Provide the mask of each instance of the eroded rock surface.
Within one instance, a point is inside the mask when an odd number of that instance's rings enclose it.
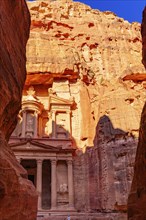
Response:
[[[42,83],[51,86],[54,80],[58,80],[62,81],[62,92],[66,86],[70,95],[76,96],[76,102],[78,106],[76,113],[80,123],[76,125],[76,134],[73,128],[73,135],[78,145],[83,148],[85,143],[88,146],[92,146],[95,135],[95,129],[100,117],[108,114],[115,128],[119,128],[134,135],[138,136],[139,120],[142,106],[144,102],[144,94],[145,90],[143,84],[145,80],[145,70],[141,62],[141,44],[140,23],[134,23],[131,24],[111,12],[101,12],[97,10],[92,10],[89,6],[69,0],[60,0],[56,1],[36,1],[28,3],[31,15],[31,28],[30,37],[27,48],[27,74],[26,86],[32,84],[36,85]],[[69,84],[65,85],[62,80],[69,80]],[[125,107],[129,118],[127,122],[127,114],[125,117]]]
[[[99,82],[104,79],[108,79],[109,80],[113,78],[118,77],[125,73],[132,73],[135,66],[136,67],[142,67],[141,60],[141,45],[140,24],[136,23],[131,24],[123,19],[118,17],[113,12],[105,12],[103,13],[97,10],[92,10],[89,6],[69,0],[59,0],[57,1],[35,1],[28,4],[32,18],[30,39],[29,39],[27,51],[28,62],[27,63],[28,79],[32,79],[31,75],[34,75],[33,80],[35,83],[36,75],[37,73],[48,74],[48,81],[53,79],[54,76],[67,77],[71,79],[80,79],[87,83],[95,82]]]
[[[45,88],[51,88],[56,95],[68,99],[73,96],[76,104],[71,116],[72,124],[72,136],[74,140],[74,145],[77,149],[74,159],[75,209],[80,212],[125,212],[127,208],[127,199],[130,188],[133,175],[133,168],[138,136],[141,111],[145,101],[145,88],[146,72],[141,62],[142,53],[141,46],[142,42],[139,23],[130,23],[110,12],[101,12],[97,10],[92,10],[89,6],[69,0],[47,1],[42,1],[37,1],[28,3],[32,19],[30,37],[27,48],[27,72],[26,89],[33,85],[37,94],[39,95],[39,87],[42,83]],[[119,220],[125,217],[116,217]]]
[[[145,213],[146,207],[146,172],[145,174],[146,168],[146,164],[145,160],[146,156],[146,104],[145,104],[142,111],[141,118],[139,136],[138,148],[137,149],[135,165],[134,176],[130,193],[128,201],[128,219],[131,220],[135,220],[139,219],[144,220],[146,219],[146,211]],[[143,63],[146,69],[146,7],[143,12],[143,17],[141,33],[142,33],[142,37],[143,47],[142,46],[143,52]]]
[[[57,95],[64,97],[74,96],[77,108],[72,112],[72,135],[75,141],[74,145],[77,147],[77,155],[74,161],[75,201],[76,209],[80,211],[118,211],[125,212],[127,208],[127,198],[130,187],[133,174],[133,168],[139,128],[141,110],[145,100],[145,70],[141,62],[142,51],[141,46],[142,42],[139,23],[130,23],[110,12],[101,12],[97,10],[92,10],[89,6],[69,0],[60,0],[56,1],[39,1],[28,3],[32,18],[30,38],[28,43],[27,52],[27,69],[28,73],[26,83],[26,87],[32,84],[36,86],[42,83],[53,88]],[[59,78],[60,86],[57,87]]]
[[[0,79],[0,126],[0,219],[5,220],[17,220],[24,219],[31,220],[36,218],[36,210],[37,196],[34,188],[31,183],[27,179],[26,171],[19,165],[15,158],[13,153],[7,145],[7,141],[15,127],[17,122],[17,115],[20,109],[21,103],[21,99],[22,91],[26,75],[26,67],[25,69],[26,59],[25,51],[26,44],[29,34],[29,13],[26,4],[24,0],[12,0],[1,0],[0,5]]]

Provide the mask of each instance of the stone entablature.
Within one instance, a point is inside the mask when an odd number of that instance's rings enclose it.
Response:
[[[60,149],[60,148],[64,150],[69,149],[76,149],[73,147],[73,143],[71,139],[67,139],[61,140],[63,139],[43,138],[23,138],[15,137],[11,137],[10,142],[9,140],[9,144],[13,145],[13,144],[17,146],[22,145],[23,145],[28,141],[30,141],[34,143],[36,140],[37,142],[37,144],[51,146],[55,148]]]

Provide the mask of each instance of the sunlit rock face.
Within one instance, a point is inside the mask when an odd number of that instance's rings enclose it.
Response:
[[[127,208],[127,199],[130,188],[133,175],[133,168],[139,130],[140,117],[142,108],[145,101],[145,70],[141,62],[142,53],[141,46],[142,41],[140,31],[140,23],[135,23],[131,24],[121,18],[110,12],[101,12],[97,10],[92,10],[89,6],[69,0],[47,1],[40,1],[28,2],[31,15],[31,29],[30,36],[27,47],[27,77],[25,85],[27,90],[32,85],[33,85],[39,98],[39,88],[41,84],[45,88],[52,88],[56,95],[68,99],[73,96],[76,104],[71,116],[71,127],[73,142],[73,147],[77,149],[74,158],[74,178],[75,200],[75,207],[77,211],[92,212],[125,212]],[[121,220],[125,219],[122,215]]]
[[[142,38],[142,61],[146,69],[146,7],[143,12],[143,19],[141,28]]]
[[[55,76],[73,78],[82,80],[87,83],[95,82],[99,82],[104,79],[109,79],[118,77],[123,74],[132,73],[137,65],[142,69],[141,58],[141,47],[140,24],[134,22],[132,25],[110,12],[103,13],[97,10],[93,10],[88,6],[76,2],[59,0],[61,1],[36,1],[29,4],[32,19],[30,39],[28,44],[27,55],[28,59],[27,66],[28,74],[43,73],[47,74],[51,73],[50,80]]]
[[[26,60],[25,51],[26,44],[29,34],[30,19],[28,10],[26,4],[24,0],[12,0],[14,1],[6,0],[1,0],[0,5],[0,74],[0,135],[0,219],[6,220],[35,219],[36,215],[36,210],[37,196],[34,188],[30,182],[26,179],[27,177],[26,172],[18,163],[15,158],[13,153],[7,145],[7,141],[9,138],[17,123],[17,115],[20,109],[21,103],[21,98],[23,86],[25,81],[26,73],[26,66],[25,68]]]
[[[77,113],[79,118],[79,123],[76,128],[76,134],[73,128],[73,135],[81,149],[85,145],[92,146],[95,135],[95,129],[100,117],[106,114],[111,120],[115,128],[120,128],[126,132],[136,134],[139,127],[139,120],[142,106],[144,102],[144,89],[141,82],[146,79],[141,77],[145,71],[141,62],[141,45],[140,24],[136,23],[131,24],[110,12],[101,12],[97,10],[92,10],[89,6],[69,0],[62,0],[58,1],[37,1],[28,3],[31,15],[31,30],[30,37],[27,48],[27,76],[26,85],[43,83],[44,84],[51,85],[54,79],[65,79],[69,80],[70,93],[75,94],[78,105]]]
[[[139,139],[137,151],[136,156],[135,167],[134,172],[134,176],[130,193],[128,201],[128,219],[131,220],[135,220],[139,219],[144,220],[146,219],[146,212],[145,214],[146,206],[146,189],[145,191],[146,185],[146,175],[145,170],[146,164],[145,160],[146,154],[146,104],[144,104],[143,110],[141,116],[140,128],[139,135]],[[143,16],[141,32],[142,36],[142,53],[143,55],[142,60],[145,67],[146,69],[146,7],[143,12]]]

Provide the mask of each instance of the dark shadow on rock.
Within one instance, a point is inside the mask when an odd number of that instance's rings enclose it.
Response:
[[[95,141],[98,140],[103,140],[101,139],[105,140],[110,141],[117,139],[121,137],[127,137],[125,136],[129,133],[128,132],[121,130],[123,129],[118,128],[114,128],[112,123],[110,119],[107,115],[103,115],[99,120],[96,127],[96,135],[94,139],[94,147],[95,145]]]
[[[103,115],[99,120],[97,124],[96,129],[94,141],[94,146],[86,148],[85,158],[87,166],[88,174],[88,180],[89,192],[88,190],[90,209],[94,212],[101,212],[105,213],[109,212],[124,213],[127,211],[127,199],[133,174],[133,167],[135,155],[135,151],[137,143],[137,139],[136,139],[126,131],[119,128],[114,128],[114,127],[110,119],[107,115]],[[126,219],[126,213],[125,216]]]

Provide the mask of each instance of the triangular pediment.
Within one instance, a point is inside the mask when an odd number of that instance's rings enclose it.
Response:
[[[36,141],[31,140],[29,141],[21,141],[14,143],[10,143],[9,145],[13,151],[38,151],[43,152],[41,151],[52,152],[57,152],[61,150],[61,148],[57,148],[53,146],[44,144]]]
[[[49,98],[49,104],[52,105],[50,104],[64,105],[72,106],[74,102],[73,98],[69,99],[65,99],[57,96],[58,95],[50,95]]]

